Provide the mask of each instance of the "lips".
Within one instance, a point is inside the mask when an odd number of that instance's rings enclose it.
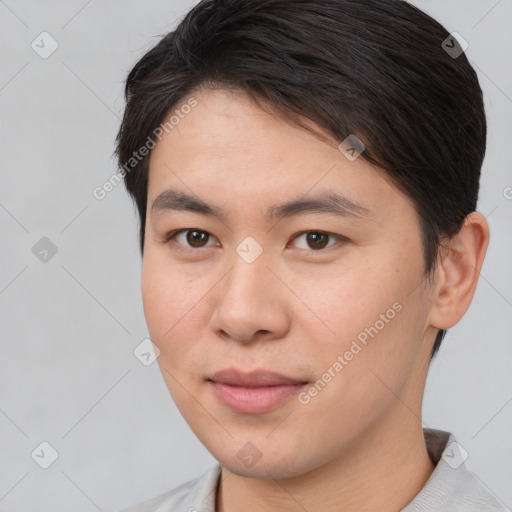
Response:
[[[244,373],[234,369],[226,369],[213,374],[208,380],[219,383],[233,386],[254,387],[262,387],[284,385],[291,385],[304,384],[307,382],[302,379],[297,379],[273,372],[261,371],[255,371],[248,373]]]
[[[273,410],[299,392],[307,382],[291,377],[272,372],[262,371],[257,371],[249,373],[244,373],[234,369],[228,369],[215,373],[207,380],[219,402],[228,407],[234,412],[244,414],[259,414]]]

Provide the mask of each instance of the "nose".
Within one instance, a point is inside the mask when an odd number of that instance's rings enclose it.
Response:
[[[212,316],[212,330],[220,337],[246,343],[262,339],[267,340],[283,338],[290,327],[290,317],[288,303],[290,293],[277,277],[275,269],[271,269],[267,258],[262,254],[256,260],[249,263],[235,253],[231,270],[216,289],[215,310]]]

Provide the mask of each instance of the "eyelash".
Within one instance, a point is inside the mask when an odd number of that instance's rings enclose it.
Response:
[[[195,228],[185,228],[183,229],[175,230],[167,234],[164,240],[164,243],[174,242],[178,246],[177,250],[181,252],[196,252],[202,249],[206,249],[209,247],[215,247],[208,245],[200,248],[184,247],[175,240],[179,234],[194,231],[212,236],[209,232]],[[343,243],[349,240],[345,237],[328,232],[319,230],[306,230],[296,234],[291,238],[294,240],[299,237],[306,234],[311,233],[326,235],[331,238],[337,239],[339,242]],[[339,243],[320,249],[309,249],[310,252],[315,253],[320,253],[325,252],[339,244]],[[308,251],[308,249],[300,249],[303,250]]]

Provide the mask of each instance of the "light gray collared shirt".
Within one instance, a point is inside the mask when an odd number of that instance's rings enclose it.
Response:
[[[510,510],[500,503],[465,466],[464,461],[467,455],[463,447],[458,444],[452,434],[438,430],[424,429],[424,436],[428,452],[436,467],[423,488],[401,512],[510,512]],[[159,496],[120,512],[215,512],[216,494],[222,467],[218,463],[197,478]]]

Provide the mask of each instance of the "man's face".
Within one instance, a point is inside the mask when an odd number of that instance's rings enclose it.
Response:
[[[193,431],[215,458],[235,474],[260,478],[296,476],[355,453],[360,446],[382,436],[399,436],[417,420],[435,330],[429,323],[432,294],[424,280],[424,264],[419,223],[411,201],[384,178],[384,174],[360,157],[350,161],[336,146],[322,142],[309,133],[259,109],[244,96],[210,91],[193,94],[199,104],[159,141],[151,155],[142,278],[144,310],[153,343],[160,349],[159,365],[173,399]],[[256,371],[273,372],[293,379],[300,384],[249,388],[211,382],[215,373],[228,368],[245,374]],[[156,197],[171,189],[222,209],[224,216],[188,210],[189,202]],[[346,197],[336,212],[304,207],[328,193]],[[278,206],[300,199],[302,207],[279,210]],[[167,234],[184,229],[173,239],[166,241]]]

